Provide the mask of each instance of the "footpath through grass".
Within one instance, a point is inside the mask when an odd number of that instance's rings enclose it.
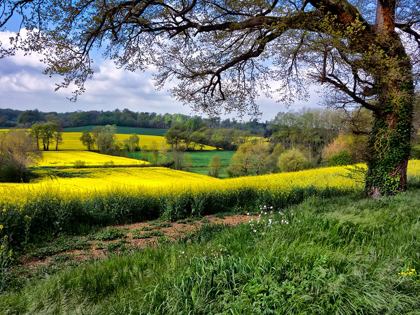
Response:
[[[0,296],[0,310],[5,314],[376,314],[420,314],[420,279],[417,273],[420,269],[420,221],[419,217],[420,190],[414,189],[395,197],[376,200],[364,200],[354,195],[324,199],[313,197],[300,204],[280,211],[267,205],[261,211],[261,221],[244,224],[233,228],[217,226],[204,227],[191,242],[178,242],[110,258],[60,272],[43,280],[32,280],[20,292],[8,292]]]

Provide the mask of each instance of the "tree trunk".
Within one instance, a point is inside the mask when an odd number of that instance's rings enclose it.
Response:
[[[378,103],[380,110],[374,113],[374,124],[368,146],[368,171],[366,177],[365,193],[368,197],[375,198],[385,195],[392,195],[407,189],[407,168],[411,145],[410,142],[413,118],[414,88],[411,64],[400,38],[395,31],[395,14],[396,0],[378,0],[377,5],[375,26],[380,52],[386,53],[380,58],[372,59],[373,71],[375,78],[375,89],[378,96]]]
[[[382,95],[388,98],[380,100],[383,110],[382,114],[375,114],[374,124],[368,147],[368,167],[365,190],[367,196],[373,198],[377,198],[384,195],[392,195],[398,192],[406,190],[407,186],[407,169],[410,150],[410,141],[412,129],[414,94],[414,87],[412,82],[408,82],[400,88],[400,96],[396,98],[395,93],[391,93],[393,97],[387,95],[387,91],[383,91]]]

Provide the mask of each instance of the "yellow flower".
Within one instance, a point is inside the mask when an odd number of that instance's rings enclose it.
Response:
[[[3,245],[1,245],[1,250],[3,250],[5,246]]]
[[[6,211],[5,207],[3,210],[4,214]]]
[[[3,228],[3,225],[0,225],[0,230],[4,229]]]

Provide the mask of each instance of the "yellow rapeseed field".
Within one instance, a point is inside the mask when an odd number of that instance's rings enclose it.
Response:
[[[87,150],[86,146],[84,146],[80,140],[82,133],[80,132],[64,132],[63,135],[63,143],[59,146],[59,150],[67,151],[68,150],[77,150],[75,151]],[[166,145],[166,140],[163,136],[142,135],[138,135],[140,139],[139,144],[140,148],[146,147],[147,150],[151,150],[154,145],[159,149],[164,142]],[[130,137],[132,135],[124,134],[116,134],[117,140],[120,142],[122,142]],[[214,150],[217,148],[210,146],[204,146],[203,150]],[[170,147],[168,144],[167,146],[169,149]],[[198,150],[198,146],[195,148]]]
[[[21,202],[25,196],[41,195],[48,191],[54,190],[65,196],[74,196],[75,193],[81,198],[97,193],[105,193],[109,191],[121,190],[129,194],[140,189],[142,193],[146,193],[153,197],[157,197],[172,192],[180,194],[191,191],[192,188],[203,187],[209,188],[222,181],[217,179],[193,173],[178,171],[160,167],[132,168],[116,168],[104,168],[66,169],[51,171],[35,171],[41,177],[29,183],[16,184],[12,183],[0,183],[0,195],[3,202],[5,199]]]
[[[263,205],[270,209],[278,210],[300,202],[311,196],[321,198],[344,195],[362,191],[364,182],[348,178],[349,170],[345,167],[336,167],[308,170],[299,172],[267,175],[223,180],[212,178],[202,175],[156,167],[122,167],[118,168],[99,168],[38,170],[39,179],[27,184],[0,184],[0,209],[3,209],[0,217],[1,235],[13,235],[16,244],[23,242],[32,235],[43,235],[47,231],[56,233],[64,231],[78,231],[80,225],[88,226],[117,224],[155,219],[161,216],[167,220],[177,220],[186,216],[207,214],[228,211],[254,211]],[[420,161],[409,161],[409,178],[420,181]]]
[[[51,187],[58,188],[61,194],[77,191],[80,196],[110,190],[121,189],[127,192],[140,189],[155,197],[167,194],[181,195],[185,193],[192,194],[208,193],[212,192],[221,193],[247,188],[254,191],[263,191],[277,193],[281,192],[284,196],[299,188],[312,187],[318,189],[333,189],[350,191],[363,188],[363,183],[347,177],[349,172],[347,167],[333,167],[308,170],[297,172],[266,175],[222,180],[187,172],[177,171],[165,168],[155,167],[146,168],[106,168],[84,169],[67,169],[52,171],[37,171],[41,178],[34,182],[26,184],[0,184],[0,196],[15,196],[20,198],[27,194],[36,194],[37,190],[47,190]],[[409,176],[420,178],[420,161],[409,161]]]
[[[59,150],[74,150],[78,151],[83,150],[87,150],[86,146],[84,146],[80,140],[82,133],[80,132],[64,132],[63,135],[63,144],[59,146]],[[161,136],[139,135],[140,141],[140,146],[141,148],[145,146],[150,149],[155,141],[158,148],[160,147],[162,142],[166,142],[165,138]],[[121,142],[129,138],[132,135],[122,134],[116,134],[117,140]]]
[[[42,159],[37,162],[35,166],[42,167],[52,167],[57,166],[61,167],[65,166],[70,167],[75,165],[75,163],[82,162],[84,165],[89,166],[117,165],[121,166],[132,165],[139,165],[150,164],[150,163],[143,161],[122,157],[113,156],[86,151],[44,151],[42,155]]]

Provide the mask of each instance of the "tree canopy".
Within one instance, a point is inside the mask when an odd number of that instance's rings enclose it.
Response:
[[[14,49],[41,52],[45,57],[46,73],[64,75],[64,80],[58,88],[76,84],[74,98],[84,92],[84,81],[92,76],[93,70],[90,54],[94,49],[101,48],[105,56],[129,71],[142,70],[150,66],[157,67],[155,78],[158,87],[175,78],[177,83],[171,90],[175,97],[197,109],[212,114],[227,111],[258,113],[257,98],[260,93],[274,93],[280,101],[288,103],[308,95],[308,84],[314,82],[322,84],[328,96],[327,101],[335,106],[362,106],[374,112],[374,122],[371,134],[366,191],[371,197],[394,193],[406,188],[406,172],[409,153],[415,83],[419,73],[420,21],[420,0],[248,0],[240,1],[198,0],[168,1],[156,0],[110,1],[80,0],[72,1],[24,0],[18,1],[4,0],[0,21],[0,26],[4,26],[13,15],[20,15],[27,34],[19,34],[10,47],[3,46],[2,55],[12,54]]]

